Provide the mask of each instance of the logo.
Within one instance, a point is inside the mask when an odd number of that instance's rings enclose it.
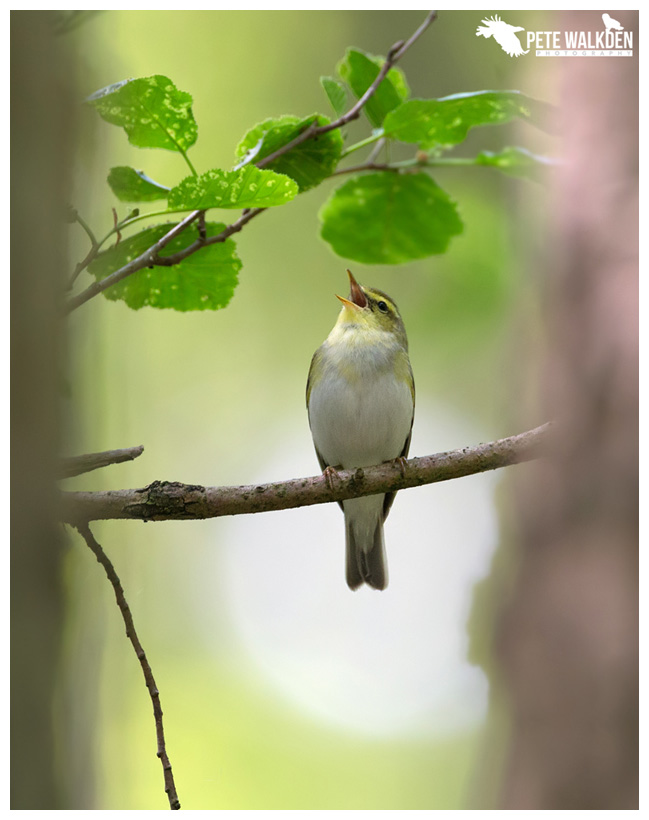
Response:
[[[617,30],[623,30],[623,26],[619,25],[621,24],[612,18],[606,13],[602,14],[602,19],[604,23],[607,32],[612,29]]]
[[[607,13],[602,13],[602,28],[596,31],[527,31],[522,27],[508,24],[497,15],[482,20],[482,25],[477,27],[476,36],[494,40],[506,54],[513,58],[528,54],[533,47],[536,56],[547,57],[555,56],[564,57],[633,56],[633,32],[626,31],[624,27]],[[526,49],[522,45],[518,32],[525,32],[521,37],[525,40]]]
[[[529,50],[524,51],[516,33],[526,30],[522,27],[509,25],[496,15],[491,18],[486,18],[482,20],[482,26],[478,26],[475,36],[482,36],[486,38],[492,37],[496,41],[503,51],[509,55],[518,57],[523,54],[527,54]]]

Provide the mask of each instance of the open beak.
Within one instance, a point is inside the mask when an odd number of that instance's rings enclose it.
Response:
[[[337,298],[345,305],[358,309],[359,308],[365,308],[367,305],[367,299],[361,287],[357,282],[349,269],[347,269],[348,276],[350,281],[350,294],[349,299],[340,296],[336,294]]]

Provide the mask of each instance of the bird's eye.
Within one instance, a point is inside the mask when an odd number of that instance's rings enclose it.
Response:
[[[385,301],[379,301],[377,304],[378,309],[382,312],[384,313],[388,313],[388,307]]]

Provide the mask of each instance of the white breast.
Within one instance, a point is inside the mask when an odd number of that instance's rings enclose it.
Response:
[[[316,448],[328,464],[349,469],[368,466],[399,457],[411,428],[413,405],[410,388],[405,382],[394,379],[391,357],[380,368],[368,367],[364,356],[360,356],[350,372],[348,359],[346,376],[342,375],[337,367],[326,368],[321,378],[311,391],[309,403],[309,414],[312,433]]]

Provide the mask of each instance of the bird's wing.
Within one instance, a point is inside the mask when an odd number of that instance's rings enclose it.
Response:
[[[405,441],[401,452],[398,458],[406,458],[409,451],[412,434],[412,430],[414,419],[415,397],[415,385],[414,378],[410,364],[409,359],[406,359],[409,375],[408,383],[410,388],[412,399],[412,411],[411,422],[408,435]],[[386,493],[384,497],[383,510],[383,518],[384,522],[387,517],[394,500],[397,491]]]
[[[385,493],[383,507],[383,522],[387,517],[396,495],[396,491]],[[399,457],[402,458],[406,458],[408,454],[412,435],[412,421],[411,423],[411,429]],[[413,414],[413,421],[414,419],[414,412]]]
[[[309,407],[309,400],[312,387],[313,383],[313,379],[315,370],[319,367],[320,359],[320,347],[315,352],[312,358],[309,371],[306,388],[306,399],[307,411]]]
[[[315,353],[312,359],[311,365],[307,382],[306,395],[307,410],[310,424],[310,419],[309,400],[313,383],[314,372],[321,366],[321,349],[319,348]],[[326,468],[330,466],[314,444],[314,447],[321,470],[324,472]],[[343,509],[343,505],[342,502],[338,502],[339,506]]]

